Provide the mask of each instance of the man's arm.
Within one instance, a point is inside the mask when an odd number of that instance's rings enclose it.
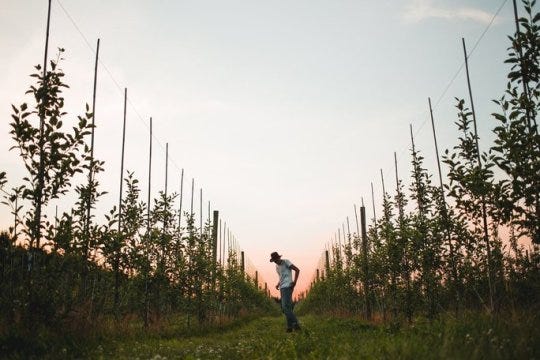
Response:
[[[294,288],[297,282],[299,276],[300,270],[299,268],[292,264],[291,263],[290,269],[295,272],[294,281],[292,283],[292,287]]]

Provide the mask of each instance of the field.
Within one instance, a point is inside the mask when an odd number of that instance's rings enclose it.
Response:
[[[398,152],[394,150],[394,179],[379,168],[382,191],[377,197],[371,180],[371,210],[355,187],[368,178],[352,179],[351,203],[362,199],[361,206],[353,205],[330,239],[313,225],[322,221],[301,211],[279,222],[270,216],[290,205],[283,201],[278,208],[264,207],[260,224],[251,221],[254,210],[237,202],[242,197],[271,189],[281,196],[287,188],[304,188],[298,179],[313,179],[311,171],[299,178],[282,169],[294,183],[273,182],[270,187],[253,182],[239,191],[229,191],[225,178],[241,178],[254,169],[237,173],[224,168],[212,176],[216,188],[238,195],[230,200],[243,216],[212,208],[221,201],[203,201],[203,179],[184,183],[184,169],[171,160],[177,171],[170,177],[181,181],[169,188],[169,143],[153,135],[152,116],[143,138],[129,137],[128,143],[136,142],[148,157],[126,152],[142,166],[138,171],[124,167],[128,103],[127,88],[123,91],[124,105],[118,191],[107,181],[116,163],[95,154],[94,131],[103,119],[94,119],[99,61],[99,38],[96,49],[93,101],[75,118],[65,105],[63,90],[69,88],[63,69],[65,48],[58,48],[55,61],[48,52],[52,1],[49,0],[43,65],[36,65],[24,102],[10,105],[9,147],[21,159],[16,168],[0,168],[0,209],[6,206],[10,217],[0,215],[0,359],[375,359],[540,359],[540,135],[537,122],[540,112],[540,18],[535,0],[523,0],[505,15],[514,22],[508,37],[501,38],[500,48],[506,49],[506,74],[496,74],[508,83],[494,93],[475,95],[496,105],[490,116],[476,116],[468,59],[507,1],[503,2],[469,53],[462,37],[464,62],[451,82],[464,70],[469,94],[456,94],[452,117],[457,131],[439,152],[435,123],[449,120],[428,101],[435,155],[410,124],[410,143],[399,154],[411,164],[406,172],[398,171]],[[302,330],[287,334],[280,310],[270,291],[273,285],[264,279],[264,269],[271,269],[267,255],[255,257],[264,264],[258,271],[229,225],[243,218],[245,228],[258,229],[247,238],[248,244],[268,253],[270,244],[265,238],[269,224],[296,223],[305,233],[306,246],[300,246],[295,231],[277,226],[274,238],[284,240],[283,253],[295,261],[318,245],[321,251],[312,253],[313,268],[286,263],[294,277],[278,267],[280,289],[294,289]],[[202,150],[222,151],[220,145],[206,137],[193,147],[180,142],[182,153],[215,170],[214,161],[203,161]],[[308,193],[311,211],[331,207],[330,220],[342,213],[317,197],[320,193],[341,188],[337,182]],[[281,135],[292,129],[286,128],[267,141],[280,168],[285,162],[273,151],[281,147]],[[378,148],[354,158],[364,173],[364,159],[386,152]],[[355,148],[371,135],[361,126],[350,147]],[[216,130],[226,136],[230,125],[215,113]],[[155,142],[165,145],[165,162],[156,164]],[[264,129],[250,123],[255,132],[241,137],[258,139]],[[233,155],[224,162],[246,164],[244,158]],[[317,173],[337,173],[320,167],[323,162],[317,159]],[[295,143],[295,155],[304,137],[291,136]],[[298,127],[308,133],[315,123],[307,122]],[[118,203],[106,200],[106,194],[119,195]],[[376,141],[393,146],[385,134]],[[345,162],[341,156],[329,157],[332,163]],[[107,141],[111,142],[120,133],[108,132]],[[403,101],[388,97],[385,102],[399,104]],[[489,129],[491,135],[479,134],[478,128]],[[259,174],[274,174],[270,165]],[[297,284],[299,270],[302,266],[302,284]],[[327,119],[340,119],[341,110]],[[155,176],[165,170],[164,180]]]
[[[33,354],[41,358],[141,359],[345,359],[534,359],[540,357],[540,335],[538,317],[526,318],[518,316],[501,316],[497,319],[475,315],[464,316],[458,321],[449,317],[431,322],[418,319],[410,325],[395,326],[369,324],[361,320],[350,317],[328,317],[307,315],[300,318],[304,327],[301,332],[285,333],[282,317],[264,317],[239,320],[226,326],[200,330],[194,329],[190,335],[179,329],[168,329],[148,334],[137,332],[112,335],[101,334],[91,341],[87,339],[82,346],[80,341],[65,338],[41,354]],[[32,354],[20,352],[11,354],[12,358],[26,358]]]

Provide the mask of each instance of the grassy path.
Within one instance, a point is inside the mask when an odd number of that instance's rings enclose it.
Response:
[[[302,332],[285,333],[283,317],[268,317],[256,319],[224,330],[200,336],[126,339],[122,340],[112,340],[88,353],[88,357],[96,359],[277,359],[446,359],[521,359],[538,358],[540,351],[537,344],[538,330],[516,323],[514,328],[506,323],[478,319],[474,321],[419,323],[414,326],[401,329],[369,325],[353,319],[341,319],[306,316],[301,318],[303,328]]]

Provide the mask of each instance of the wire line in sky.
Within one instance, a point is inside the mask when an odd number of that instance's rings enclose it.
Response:
[[[94,48],[90,43],[88,39],[80,28],[75,20],[63,5],[60,0],[56,0],[56,1],[64,13],[81,37],[93,54],[97,51]],[[119,92],[122,94],[124,93],[124,89],[119,83],[103,61],[99,58],[99,64],[103,67],[110,78],[116,86]],[[129,97],[128,97],[127,101],[133,111],[134,111],[138,118],[149,131],[149,125],[144,119],[141,115],[136,107]],[[165,146],[155,134],[151,136],[155,140],[162,150],[165,150]],[[173,157],[169,157],[169,161],[175,166],[178,171],[181,171],[182,169],[176,162]]]
[[[467,58],[470,58],[473,54],[503,8],[508,0],[503,0],[501,4],[497,10],[494,14],[491,19],[475,42],[469,53],[467,54]],[[463,69],[465,65],[465,61],[463,61],[446,86],[435,102],[432,108],[435,110],[438,106]],[[423,116],[428,114],[428,110],[423,110],[419,115],[418,113],[417,118],[423,117],[424,119],[416,129],[413,129],[414,137],[418,135],[428,121],[428,116]],[[408,149],[409,145],[404,145],[398,153],[404,153]],[[386,170],[384,175],[388,175],[388,170]]]
[[[468,54],[467,58],[470,58],[488,31],[508,0],[503,0],[503,1],[481,34],[476,41]],[[463,69],[465,65],[465,61],[463,61],[457,70],[435,102],[433,106],[434,111],[438,106]],[[427,122],[428,121],[427,117],[426,117],[414,134],[416,136]],[[423,115],[427,113],[427,110],[421,113]]]
[[[56,1],[66,16],[79,34],[92,53],[95,55],[96,51],[90,43],[88,39],[78,25],[74,18],[70,14],[64,6],[60,0],[56,0]],[[124,89],[119,83],[106,65],[101,59],[98,59],[100,65],[104,68],[106,72],[117,88],[119,92],[123,95]],[[144,125],[148,130],[150,129],[149,125],[140,114],[136,107],[128,96],[127,101],[133,111],[134,111],[138,118]],[[155,134],[152,134],[152,138],[155,140],[162,150],[165,150],[165,146]],[[168,159],[178,171],[181,171],[182,169],[170,155]]]
[[[488,23],[476,40],[467,56],[470,58],[475,52],[491,27],[508,1],[509,0],[502,0],[500,4]],[[466,62],[463,60],[458,68],[444,87],[439,95],[433,105],[433,110],[436,110],[458,77],[462,72]],[[91,52],[95,54],[95,50],[83,32],[78,25],[76,21],[62,4],[61,0],[56,0],[56,1],[64,13],[81,37],[91,51]],[[423,121],[412,130],[415,137],[422,131],[429,119],[427,109],[416,116],[415,119],[423,118]],[[118,89],[119,93],[123,93],[123,89],[112,73],[104,63],[100,59],[99,61],[100,65],[104,68],[106,72]],[[148,129],[149,125],[140,114],[133,102],[128,97],[128,103],[139,119]],[[164,144],[154,134],[153,137],[162,150],[165,148]],[[181,168],[172,157],[168,159],[180,172]],[[403,153],[407,151],[409,144],[403,146],[399,153]],[[388,175],[391,170],[387,170],[383,172]]]

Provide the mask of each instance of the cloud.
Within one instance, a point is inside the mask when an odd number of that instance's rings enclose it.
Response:
[[[445,7],[434,4],[432,0],[411,0],[405,8],[405,11],[402,16],[406,22],[416,23],[429,18],[436,18],[450,20],[473,21],[479,23],[486,24],[490,23],[493,17],[493,14],[480,9],[465,6]],[[497,17],[494,22],[498,21]]]

